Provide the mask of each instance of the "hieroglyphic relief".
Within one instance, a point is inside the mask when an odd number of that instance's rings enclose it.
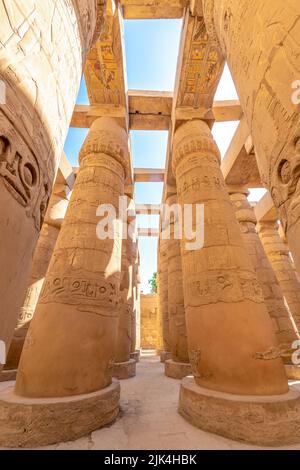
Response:
[[[125,106],[124,76],[122,54],[121,36],[119,16],[119,12],[117,8],[114,14],[112,11],[108,12],[102,33],[99,40],[89,53],[85,71],[85,75],[87,87],[91,104],[111,104],[117,106]]]
[[[25,208],[25,212],[28,217],[33,217],[37,230],[40,230],[44,219],[49,200],[51,188],[51,182],[46,176],[33,153],[24,145],[19,146],[17,151],[16,142],[4,136],[0,136],[0,176],[6,188],[19,203]],[[19,153],[20,149],[23,154]]]
[[[211,109],[214,95],[223,70],[224,62],[220,50],[210,43],[204,20],[202,17],[189,17],[189,28],[192,28],[191,40],[187,42],[187,49],[183,64],[181,82],[177,103],[177,107],[187,107]]]
[[[53,277],[48,276],[44,283],[39,302],[43,304],[52,302],[57,303],[62,302],[71,305],[89,305],[94,307],[99,306],[103,306],[103,304],[107,304],[114,308],[118,303],[119,294],[117,285],[111,281],[107,281],[103,278],[88,278],[78,275],[80,276],[51,276]],[[108,309],[105,315],[109,316],[112,314],[112,310]],[[102,310],[100,315],[103,315]]]

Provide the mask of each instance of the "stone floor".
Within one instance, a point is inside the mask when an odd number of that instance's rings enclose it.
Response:
[[[121,413],[119,419],[113,425],[97,431],[79,440],[41,448],[52,450],[70,450],[74,449],[87,450],[155,450],[187,450],[191,449],[206,450],[226,450],[257,449],[257,447],[238,443],[200,430],[187,423],[177,412],[178,395],[180,382],[166,377],[163,371],[164,369],[157,356],[147,354],[142,357],[141,361],[137,366],[137,377],[121,382]],[[300,449],[300,445],[295,446],[283,447],[280,449]],[[6,387],[8,383],[0,385],[0,389]]]

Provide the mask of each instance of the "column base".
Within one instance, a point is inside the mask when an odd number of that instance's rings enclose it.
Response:
[[[169,359],[165,361],[165,375],[172,378],[177,379],[182,379],[187,376],[192,375],[192,371],[191,366],[189,363],[184,363],[176,362],[171,359]]]
[[[130,354],[130,359],[132,359],[136,361],[136,362],[140,362],[140,358],[141,352],[140,350],[136,350],[136,351]]]
[[[295,365],[291,364],[285,364],[285,369],[287,376],[289,380],[300,380],[300,366]]]
[[[111,385],[102,390],[88,394],[61,398],[26,398],[15,395],[13,387],[9,387],[0,392],[0,447],[28,448],[49,445],[77,439],[115,421],[119,413],[120,385],[116,380]]]
[[[172,358],[171,352],[163,350],[161,350],[160,353],[160,360],[163,364],[166,360],[168,360]]]
[[[296,388],[291,386],[287,394],[272,396],[249,396],[235,395],[209,390],[197,385],[192,377],[185,377],[181,384],[179,404],[179,413],[188,421],[195,426],[209,432],[234,440],[262,446],[279,446],[300,443],[300,393]]]
[[[114,363],[113,370],[113,377],[120,380],[127,379],[134,377],[136,374],[136,361],[133,359],[128,360],[130,361],[119,363]]]
[[[16,381],[17,369],[13,370],[7,370],[3,369],[0,374],[0,382],[12,381]]]

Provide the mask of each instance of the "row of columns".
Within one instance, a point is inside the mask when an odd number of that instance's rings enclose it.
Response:
[[[37,284],[32,287],[32,278],[24,307],[30,314],[30,325],[23,325],[22,336],[23,348],[17,373],[15,388],[9,389],[0,396],[0,406],[18,407],[25,402],[31,404],[30,410],[25,406],[15,423],[16,428],[2,433],[2,445],[32,446],[36,442],[47,443],[76,438],[113,421],[117,416],[119,409],[120,385],[113,377],[122,379],[135,376],[135,365],[138,358],[136,324],[139,320],[139,256],[137,239],[124,227],[120,205],[120,196],[124,196],[125,180],[128,173],[129,151],[127,132],[112,119],[102,118],[94,122],[80,152],[79,158],[80,166],[69,202],[65,199],[66,205],[53,194],[53,203],[49,207],[38,245],[32,277],[38,278]],[[114,230],[108,235],[99,230],[99,221],[103,229],[103,220],[97,216],[99,206],[113,209],[115,214],[108,228]],[[18,343],[18,354],[11,354],[11,366],[17,366],[22,344]],[[54,240],[48,236],[50,224],[58,219]],[[45,254],[45,235],[47,242],[47,255],[41,270],[41,256]],[[0,428],[4,427],[5,413],[3,413]],[[128,218],[128,223],[134,222],[135,214]],[[61,208],[67,209],[64,218]],[[46,260],[49,265],[45,276]],[[48,423],[50,408],[52,417]],[[16,331],[16,338],[19,331],[19,324]]]
[[[0,271],[0,286],[1,300],[0,317],[1,323],[0,340],[4,342],[8,350],[14,332],[14,328],[27,290],[27,281],[31,268],[32,259],[49,201],[59,162],[70,123],[87,55],[94,41],[99,35],[102,28],[105,4],[98,0],[75,0],[54,2],[50,0],[35,2],[24,0],[16,0],[11,2],[0,2],[1,25],[0,30],[0,78],[5,87],[5,98],[0,104],[0,196],[1,202],[0,225],[1,236],[0,253],[0,265],[6,267]]]

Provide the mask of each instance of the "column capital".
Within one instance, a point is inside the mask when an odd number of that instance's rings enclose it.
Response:
[[[214,140],[209,127],[203,120],[192,120],[180,126],[176,131],[174,135],[173,150],[173,159],[172,163],[174,172],[176,175],[176,170],[179,164],[187,157],[195,155],[203,154],[203,157],[210,155],[216,159],[218,164],[220,163],[221,159],[219,150]]]
[[[85,140],[79,154],[79,161],[81,166],[84,159],[91,154],[100,153],[110,156],[121,164],[127,176],[129,169],[129,163],[130,159],[129,156],[128,133],[112,118],[101,117],[92,124],[90,131]]]

